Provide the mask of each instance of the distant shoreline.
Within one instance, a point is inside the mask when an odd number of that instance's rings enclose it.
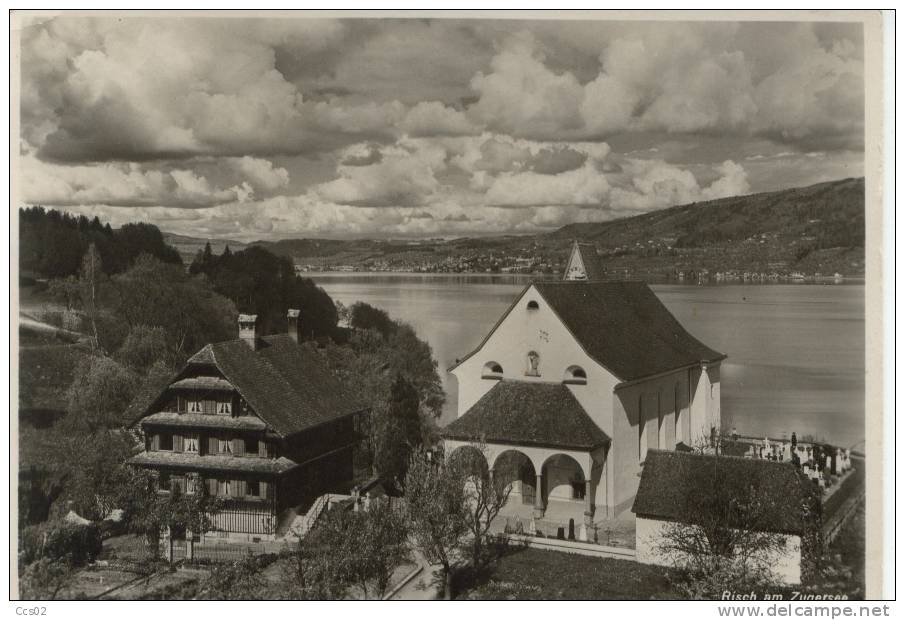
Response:
[[[425,272],[401,271],[306,271],[296,272],[299,276],[316,280],[320,278],[390,277],[455,278],[470,278],[508,280],[527,282],[538,280],[560,280],[560,275],[537,273],[527,274],[472,272]],[[763,281],[759,280],[728,280],[722,281],[712,280],[701,283],[694,281],[684,281],[664,279],[648,279],[637,277],[624,278],[630,280],[643,280],[651,284],[669,284],[685,286],[718,286],[741,285],[775,286],[828,285],[865,285],[865,276],[846,276],[839,282],[834,281],[833,276],[825,276],[819,280],[810,279],[798,280]],[[613,281],[620,280],[613,277]]]

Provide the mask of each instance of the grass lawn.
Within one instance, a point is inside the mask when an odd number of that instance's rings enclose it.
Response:
[[[522,549],[515,550],[501,558],[496,568],[486,582],[463,593],[458,597],[481,600],[591,600],[674,599],[678,596],[671,587],[666,568],[639,564],[631,561],[592,557],[545,550]]]

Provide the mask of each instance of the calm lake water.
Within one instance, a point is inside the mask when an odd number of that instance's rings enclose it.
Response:
[[[741,433],[759,436],[813,435],[848,447],[864,440],[865,291],[862,285],[721,285],[717,286],[653,285],[652,289],[688,330],[711,347],[730,356],[722,365],[721,384],[723,420]],[[462,276],[435,274],[351,274],[319,274],[313,278],[335,299],[349,305],[359,300],[385,310],[394,318],[409,322],[431,346],[448,396],[441,423],[453,420],[456,408],[456,383],[445,369],[476,346],[530,279],[519,276]]]

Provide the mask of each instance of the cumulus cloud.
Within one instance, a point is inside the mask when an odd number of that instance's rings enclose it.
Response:
[[[599,74],[585,84],[569,71],[553,71],[532,36],[513,36],[490,62],[490,71],[477,74],[470,84],[480,98],[467,112],[490,128],[524,138],[573,137],[597,137],[620,132],[651,131],[686,133],[701,131],[725,131],[743,134],[765,133],[792,143],[817,139],[834,145],[859,143],[863,111],[863,61],[858,55],[858,49],[848,38],[820,41],[812,24],[801,24],[790,36],[797,44],[782,57],[764,59],[751,40],[741,49],[731,36],[714,36],[712,29],[695,24],[676,23],[601,42]],[[732,24],[722,27],[726,35],[738,28]]]
[[[21,138],[23,198],[27,201],[109,216],[113,224],[143,219],[180,232],[250,239],[283,235],[420,235],[539,231],[572,222],[597,221],[679,204],[863,174],[863,45],[856,25],[810,24],[461,20],[125,19],[65,16],[29,24],[22,36]]]
[[[742,166],[732,161],[726,161],[716,167],[715,172],[720,176],[708,186],[701,187],[696,178],[689,170],[677,167],[660,160],[628,160],[625,165],[626,173],[631,180],[630,186],[613,188],[609,197],[609,204],[616,209],[634,211],[648,211],[653,209],[744,194],[750,191],[747,174]]]

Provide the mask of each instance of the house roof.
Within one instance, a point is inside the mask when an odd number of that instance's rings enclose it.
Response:
[[[275,458],[263,458],[210,455],[200,456],[193,454],[156,451],[139,453],[128,460],[129,464],[154,468],[163,467],[170,467],[195,471],[206,471],[281,474],[298,466],[295,462],[285,457]]]
[[[489,442],[557,447],[582,450],[590,450],[609,442],[609,437],[591,419],[566,385],[558,383],[521,382],[504,380],[499,382],[464,414],[441,430],[444,437],[466,440],[478,439]]]
[[[703,362],[712,362],[724,359],[724,355],[706,346],[687,332],[645,283],[638,281],[613,281],[579,282],[537,282],[534,286],[588,354],[622,381],[630,381]]]
[[[688,333],[656,296],[646,283],[638,281],[544,281],[529,284],[475,349],[450,367],[451,371],[480,350],[493,333],[520,302],[527,291],[534,287],[561,320],[588,355],[624,382],[632,381],[704,362],[717,362],[726,356],[706,346]]]
[[[790,463],[730,456],[705,455],[696,453],[649,450],[645,459],[638,491],[632,509],[638,517],[650,518],[694,524],[706,523],[709,518],[726,519],[728,526],[746,527],[760,531],[793,534],[802,534],[809,523],[803,507],[814,505],[814,486]],[[736,502],[746,505],[751,499],[751,489],[755,490],[761,509],[732,511],[730,507]]]
[[[316,350],[305,344],[297,344],[289,335],[281,334],[258,339],[258,349],[253,349],[241,339],[207,345],[189,359],[185,367],[176,378],[188,378],[198,366],[215,366],[223,376],[241,395],[259,417],[279,435],[286,436],[368,409],[351,387],[346,385],[330,372]],[[149,413],[171,385],[171,380],[149,400],[146,394],[141,402],[133,407],[140,407],[142,415]]]

